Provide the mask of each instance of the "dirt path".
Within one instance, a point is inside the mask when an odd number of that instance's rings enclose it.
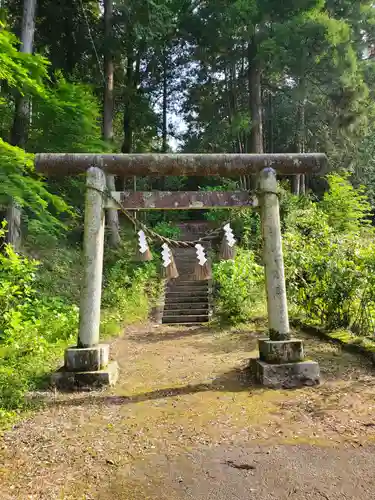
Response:
[[[46,395],[45,407],[34,416],[6,434],[0,442],[0,499],[131,500],[153,499],[157,500],[318,499],[373,499],[375,495],[375,379],[373,370],[365,360],[340,351],[338,347],[310,338],[306,338],[306,351],[310,357],[320,362],[324,380],[320,387],[291,391],[272,391],[250,386],[243,368],[250,356],[256,356],[256,338],[264,327],[254,324],[246,331],[217,331],[207,328],[171,328],[149,326],[143,330],[128,330],[124,338],[114,342],[113,352],[121,367],[121,380],[114,390],[97,394]]]

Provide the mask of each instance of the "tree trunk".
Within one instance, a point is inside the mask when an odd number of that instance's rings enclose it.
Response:
[[[163,55],[163,108],[162,115],[163,113],[162,120],[162,152],[167,153],[168,146],[167,141],[167,107],[168,103],[167,99],[168,85],[168,77],[167,73],[168,67],[167,54],[167,50],[165,47]]]
[[[303,81],[303,90],[302,97],[300,105],[300,132],[299,151],[297,152],[305,153],[306,132],[305,121],[305,116],[306,92],[305,87]],[[300,187],[300,194],[305,196],[306,192],[306,187],[307,179],[306,174],[301,174]]]
[[[113,143],[113,114],[114,106],[113,99],[114,77],[114,67],[112,53],[112,43],[111,45],[112,33],[113,0],[104,0],[104,33],[105,47],[104,62],[105,80],[104,93],[103,116],[103,139],[109,143]],[[112,247],[118,247],[121,242],[119,230],[119,224],[118,211],[113,209],[107,209],[107,222],[109,230],[109,245]],[[115,191],[115,176],[107,174],[106,178],[107,182],[107,188],[111,191]]]
[[[266,136],[267,140],[265,142],[265,153],[274,153],[274,123],[273,125],[274,116],[273,97],[272,92],[268,91],[267,94],[267,121],[266,119],[267,127],[267,132]]]
[[[124,135],[123,143],[121,149],[122,153],[129,154],[132,150],[133,134],[131,114],[132,113],[131,106],[131,99],[133,92],[134,81],[133,80],[133,72],[134,56],[130,53],[127,58],[126,86],[125,90],[124,101],[123,131]]]
[[[161,153],[168,153],[168,119],[167,115],[168,105],[168,54],[167,41],[165,41],[165,46],[163,50],[162,59],[162,77],[163,81],[162,82],[163,86],[162,91],[162,140]],[[157,190],[165,190],[165,177],[160,177],[150,182]]]
[[[261,80],[261,70],[260,63],[257,56],[257,48],[254,35],[248,46],[248,79],[249,101],[249,110],[251,118],[251,131],[248,140],[248,152],[251,153],[261,154],[264,152],[263,143],[263,122],[262,103]],[[250,176],[248,179],[248,189],[256,189],[256,176]]]
[[[28,137],[29,115],[29,99],[24,96],[18,95],[16,100],[15,113],[11,135],[11,143],[16,146],[25,149]],[[33,52],[33,44],[35,28],[35,16],[37,0],[24,0],[24,1],[21,36],[21,41],[20,52],[30,54]]]
[[[300,194],[301,182],[301,174],[297,174],[292,176],[292,180],[291,184],[292,192],[294,195],[298,195]]]
[[[16,99],[14,120],[11,132],[11,144],[19,147],[25,149],[27,144],[30,114],[30,102],[29,98],[19,94]],[[22,24],[20,52],[30,54],[32,53],[35,28],[35,16],[37,0],[24,0]],[[21,242],[21,210],[14,199],[11,199],[6,216],[8,225],[7,242],[11,244],[16,251],[20,250]]]
[[[7,208],[6,215],[7,225],[6,242],[13,246],[15,251],[19,251],[21,246],[21,210],[14,199],[11,200]]]
[[[104,97],[103,122],[103,138],[108,141],[113,141],[113,97],[114,75],[114,67],[112,55],[111,41],[112,35],[113,0],[104,0],[104,48],[105,46],[104,61],[105,78]]]
[[[224,71],[225,79],[225,87],[227,98],[227,106],[228,124],[230,128],[231,132],[232,140],[232,153],[242,153],[243,149],[240,135],[238,133],[235,139],[233,136],[232,126],[233,122],[233,118],[236,112],[236,94],[233,83],[233,73],[232,66],[228,69],[226,66]],[[246,190],[246,176],[241,176],[239,179],[239,186],[241,190]]]
[[[249,73],[250,95],[250,110],[252,122],[252,127],[250,137],[250,152],[260,154],[264,153],[263,144],[263,135],[262,112],[261,83],[261,73],[258,60],[254,59],[251,65]]]
[[[296,146],[296,153],[305,153],[305,94],[306,92],[305,87],[305,83],[303,77],[299,81],[297,89],[298,96],[297,107],[297,115],[296,119],[297,123],[296,138],[295,142]],[[298,195],[305,194],[306,190],[306,179],[304,174],[301,174],[293,176],[292,181],[292,194]]]
[[[121,151],[122,153],[127,154],[131,153],[133,148],[133,134],[132,111],[133,113],[132,100],[136,85],[134,75],[134,56],[133,49],[128,49],[126,78],[126,87],[124,93],[124,104],[123,127],[124,136]],[[136,190],[137,179],[135,175],[133,178],[133,189]],[[137,213],[135,210],[132,214],[136,220],[137,217]],[[124,190],[126,183],[126,179],[124,179]],[[136,226],[133,227],[136,231]]]

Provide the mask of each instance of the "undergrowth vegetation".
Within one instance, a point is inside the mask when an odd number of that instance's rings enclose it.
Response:
[[[255,307],[263,300],[263,268],[255,262],[255,256],[253,251],[240,248],[234,260],[221,261],[213,265],[213,277],[218,290],[216,304],[217,311],[221,319],[226,322],[239,322],[244,321],[253,316]]]
[[[294,196],[284,187],[280,187],[280,200],[283,236],[284,259],[288,300],[291,314],[302,318],[307,322],[329,329],[348,328],[354,335],[374,337],[375,326],[375,230],[371,223],[371,207],[362,188],[355,189],[347,176],[332,174],[327,177],[329,188],[319,201],[315,198]],[[244,209],[236,215],[233,221],[241,249],[233,262],[220,262],[214,266],[214,274],[218,289],[218,312],[223,319],[233,322],[240,322],[250,317],[259,297],[264,298],[263,271],[261,267],[261,234],[258,214]]]
[[[280,187],[280,198],[287,293],[291,315],[311,324],[330,329],[346,329],[359,338],[373,339],[375,327],[375,231],[371,223],[371,207],[362,190],[353,188],[348,178],[335,174],[328,176],[329,188],[321,198],[292,196],[284,186]],[[0,255],[0,423],[13,418],[15,414],[27,406],[25,393],[40,386],[42,380],[56,367],[65,347],[76,342],[78,326],[79,285],[82,269],[80,243],[67,241],[60,237],[58,245],[53,238],[40,245],[44,232],[37,234],[29,233],[30,246],[23,255],[16,253],[8,244],[3,244]],[[263,312],[265,303],[264,276],[261,254],[261,231],[259,214],[249,210],[233,211],[231,223],[235,229],[238,245],[236,257],[231,261],[216,261],[213,266],[217,317],[224,322],[241,323]],[[129,234],[124,234],[122,247],[106,252],[104,266],[101,331],[101,337],[117,335],[124,324],[144,320],[151,304],[160,292],[156,261],[141,264],[133,261],[135,239]],[[154,228],[170,237],[180,237],[173,224],[161,222]],[[218,223],[225,214],[212,212]],[[5,230],[4,226],[0,231],[0,239],[4,238]]]
[[[80,251],[76,247],[56,248],[48,248],[40,252],[40,261],[15,252],[10,245],[3,244],[0,254],[0,425],[14,418],[19,411],[26,409],[28,404],[25,394],[29,391],[40,387],[51,371],[56,368],[65,348],[76,343],[78,327],[79,284],[81,272]],[[101,332],[102,337],[113,336],[120,333],[124,324],[146,319],[148,313],[150,301],[158,291],[155,264],[138,264],[131,261],[132,248],[124,247],[120,250],[107,253],[104,280]],[[0,231],[0,240],[5,236],[5,226]]]
[[[375,287],[374,272],[375,258],[374,229],[371,225],[371,207],[361,189],[354,189],[347,178],[331,174],[328,178],[330,188],[319,202],[309,199],[296,199],[290,196],[283,203],[290,206],[285,209],[284,254],[288,296],[292,309],[314,323],[329,329],[348,328],[361,335],[373,335],[375,327]]]

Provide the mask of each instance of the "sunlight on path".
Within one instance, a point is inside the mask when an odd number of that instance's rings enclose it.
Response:
[[[120,381],[114,390],[94,394],[48,395],[44,409],[6,435],[0,445],[0,499],[130,499],[238,498],[245,490],[235,491],[239,472],[227,465],[221,465],[227,455],[234,460],[248,456],[250,449],[262,456],[264,471],[272,462],[289,463],[302,462],[303,446],[319,445],[310,455],[316,458],[316,466],[337,448],[340,453],[359,453],[343,460],[364,460],[371,467],[364,445],[375,443],[375,378],[367,361],[340,351],[338,347],[306,337],[306,352],[321,363],[323,382],[320,387],[288,391],[272,391],[253,386],[245,369],[250,357],[256,356],[256,339],[262,332],[263,324],[252,324],[247,330],[217,331],[208,327],[172,328],[149,325],[143,329],[129,329],[124,337],[113,344],[113,352],[121,367]],[[210,496],[216,480],[211,480],[204,464],[209,462],[218,476],[228,475],[227,497]],[[248,471],[258,483],[258,494],[265,478]],[[288,492],[280,491],[277,498],[283,498]],[[318,450],[328,450],[321,459]],[[305,498],[323,498],[318,495],[309,497],[305,491]],[[275,498],[258,495],[258,499]],[[199,491],[201,475],[203,491]],[[361,499],[368,499],[364,491]]]

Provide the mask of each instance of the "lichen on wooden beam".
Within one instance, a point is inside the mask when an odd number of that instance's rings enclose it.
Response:
[[[108,198],[105,204],[106,208],[120,208],[118,204],[120,204],[122,208],[131,210],[135,209],[142,210],[166,210],[170,209],[177,210],[204,209],[217,207],[220,208],[245,207],[255,207],[259,204],[257,198],[245,191],[186,191],[182,192],[174,191],[141,191],[137,192],[131,191],[123,192],[111,192],[112,198]]]
[[[323,175],[327,170],[327,159],[324,154],[316,153],[281,154],[87,154],[83,153],[63,154],[42,153],[35,156],[35,164],[37,172],[47,175],[74,175],[85,172],[89,167],[94,166],[101,168],[107,173],[123,177],[142,176],[162,177],[167,176],[209,176],[236,177],[254,174],[268,167],[272,168],[280,175],[288,175],[309,173]]]

